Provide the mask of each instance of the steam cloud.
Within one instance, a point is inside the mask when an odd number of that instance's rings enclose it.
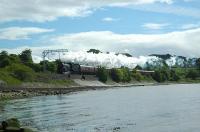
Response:
[[[152,63],[160,61],[158,60],[160,59],[154,56],[148,56],[132,57],[128,57],[124,55],[120,54],[119,55],[115,55],[115,53],[101,53],[97,54],[89,53],[81,51],[77,52],[68,52],[61,56],[61,61],[66,62],[71,62],[80,64],[84,65],[93,66],[103,66],[107,68],[119,68],[123,66],[130,68],[134,68],[138,65],[144,67],[146,63],[147,62],[151,64]]]

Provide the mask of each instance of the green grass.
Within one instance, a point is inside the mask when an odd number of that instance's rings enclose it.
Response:
[[[49,83],[51,84],[58,85],[69,86],[74,84],[74,81],[70,80],[50,80]]]
[[[0,80],[4,81],[7,85],[20,85],[21,83],[21,81],[11,76],[8,72],[1,69],[0,70]]]

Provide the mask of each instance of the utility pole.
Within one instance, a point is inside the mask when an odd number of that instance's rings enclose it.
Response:
[[[46,69],[46,65],[45,58],[48,56],[54,54],[52,53],[57,53],[59,56],[59,61],[60,59],[61,52],[63,55],[66,51],[67,52],[69,51],[66,49],[57,49],[55,50],[45,50],[42,52],[43,64],[43,70],[45,73]]]

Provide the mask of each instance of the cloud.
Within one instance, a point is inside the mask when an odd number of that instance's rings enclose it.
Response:
[[[148,29],[150,29],[157,30],[162,29],[168,26],[170,24],[165,23],[161,24],[157,23],[146,23],[141,26]]]
[[[37,57],[41,57],[42,51],[46,49],[67,49],[71,51],[85,51],[91,48],[99,49],[105,52],[107,51],[112,52],[123,52],[127,51],[131,54],[135,56],[147,55],[152,54],[164,54],[168,53],[176,55],[181,55],[189,57],[199,57],[200,53],[199,51],[200,47],[199,42],[200,44],[200,27],[195,29],[173,32],[162,34],[120,34],[114,33],[110,31],[95,31],[75,33],[71,34],[67,34],[60,36],[56,36],[45,41],[49,44],[39,44],[44,46],[36,47],[32,47],[28,46],[20,47],[13,49],[0,49],[1,50],[6,50],[11,53],[19,53],[26,48],[30,48],[33,52],[34,56],[39,60]]]
[[[95,31],[78,33],[72,34],[68,34],[61,36],[56,37],[51,40],[54,43],[56,43],[63,47],[68,48],[71,50],[81,50],[85,49],[86,50],[91,48],[95,48],[106,51],[111,51],[120,52],[124,51],[128,49],[130,53],[137,56],[142,55],[147,55],[155,53],[165,54],[166,53],[181,55],[190,56],[198,56],[200,55],[199,51],[200,47],[199,42],[200,44],[200,37],[199,39],[200,32],[200,28],[195,29],[182,31],[179,31],[162,34],[150,34],[152,35],[146,34],[118,34],[108,31]]]
[[[111,22],[120,20],[118,18],[106,17],[101,20],[105,22]]]
[[[31,35],[34,35],[43,33],[55,31],[52,29],[48,29],[33,27],[8,27],[10,28],[6,28],[0,29],[0,40],[16,40],[25,39],[29,39]]]
[[[139,10],[149,12],[161,13],[170,14],[181,16],[185,16],[189,17],[198,18],[199,20],[200,16],[200,9],[198,8],[191,7],[185,6],[180,6],[172,4],[172,5],[156,4],[152,4],[148,5],[139,5],[135,6],[135,5],[128,7],[135,10]]]
[[[200,27],[200,23],[196,23],[198,24],[185,24],[181,26],[181,29],[185,29],[183,30],[187,29],[191,29]]]
[[[47,21],[51,21],[56,19],[59,17],[71,17],[84,16],[90,14],[95,9],[102,8],[100,7],[116,6],[120,6],[139,5],[143,4],[162,3],[170,4],[174,1],[172,0],[116,0],[100,0],[102,1],[96,0],[81,0],[77,1],[73,0],[1,0],[0,5],[0,20],[1,22],[17,20],[23,20],[41,22]]]

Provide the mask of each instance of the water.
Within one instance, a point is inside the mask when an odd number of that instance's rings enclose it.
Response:
[[[35,128],[39,131],[46,132],[62,132],[66,131],[73,132],[199,132],[200,128],[200,84],[186,84],[184,85],[176,85],[154,86],[135,87],[127,88],[108,89],[106,90],[89,91],[74,93],[69,95],[55,96],[46,96],[15,100],[0,103],[0,120],[6,119],[11,117],[15,117],[19,118],[23,125]]]

